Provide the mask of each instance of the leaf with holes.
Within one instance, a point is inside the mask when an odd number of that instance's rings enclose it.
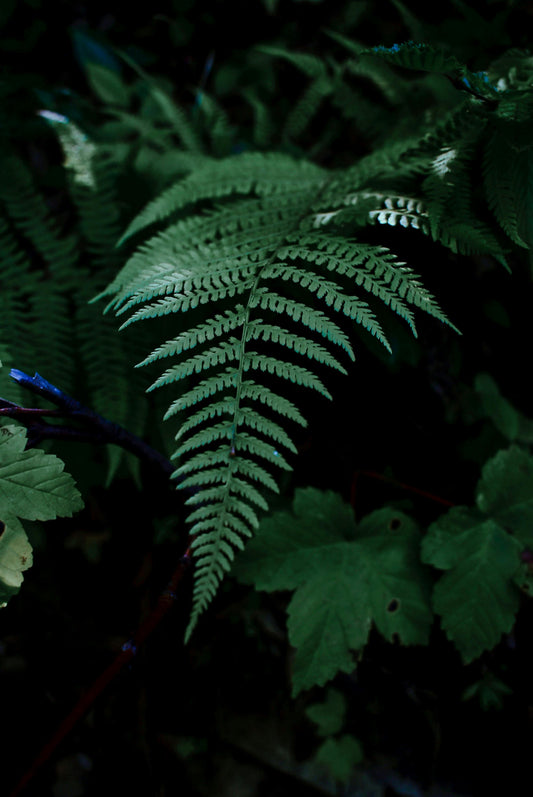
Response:
[[[289,589],[296,590],[288,608],[288,630],[290,643],[297,648],[293,670],[293,692],[324,684],[340,670],[350,672],[354,667],[353,651],[360,651],[366,643],[372,623],[387,640],[397,639],[405,644],[426,644],[432,617],[430,606],[428,576],[418,557],[420,538],[415,523],[404,514],[387,508],[373,512],[356,525],[351,508],[338,494],[307,488],[296,491],[292,512],[276,512],[262,522],[257,534],[237,560],[235,573],[240,580],[267,591]]]
[[[4,521],[0,521],[0,608],[4,607],[12,596],[18,592],[23,580],[23,571],[32,566],[32,549],[21,523],[12,516],[7,525]]]

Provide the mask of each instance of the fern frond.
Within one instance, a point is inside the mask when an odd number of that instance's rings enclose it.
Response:
[[[501,227],[515,244],[527,248],[533,246],[531,223],[531,216],[533,208],[533,159],[529,147],[513,148],[512,128],[497,127],[491,136],[485,149],[484,172],[484,183],[488,204]]]
[[[316,361],[334,368],[342,373],[347,373],[346,370],[338,361],[326,348],[315,341],[296,334],[292,333],[287,330],[271,324],[264,324],[259,320],[250,323],[248,331],[247,341],[260,339],[266,342],[272,341]]]
[[[181,354],[200,345],[223,335],[242,325],[244,317],[244,309],[243,305],[237,305],[234,311],[228,310],[223,314],[218,314],[213,318],[191,330],[187,330],[175,338],[165,342],[162,346],[157,347],[150,355],[137,365],[137,367],[143,366],[164,358]]]
[[[197,170],[183,180],[170,188],[145,208],[128,227],[122,241],[155,222],[163,220],[182,208],[205,199],[214,200],[236,194],[247,194],[254,191],[261,196],[286,193],[295,190],[304,192],[315,191],[320,187],[325,177],[323,170],[308,161],[295,161],[292,157],[269,153],[244,153],[208,165]]]
[[[411,306],[420,307],[441,320],[448,320],[411,270],[388,250],[313,227],[317,215],[324,207],[324,196],[338,175],[284,155],[246,154],[200,168],[166,191],[129,226],[128,235],[158,220],[170,222],[135,253],[108,289],[116,315],[129,315],[123,327],[159,317],[166,327],[173,316],[193,309],[195,323],[159,344],[139,363],[146,366],[170,357],[180,358],[152,383],[149,391],[188,380],[186,387],[171,403],[165,418],[196,409],[181,421],[174,458],[180,460],[174,474],[179,489],[196,491],[189,501],[196,568],[193,608],[188,635],[233,559],[232,549],[256,528],[256,507],[265,507],[262,489],[279,490],[269,468],[291,469],[279,446],[293,453],[297,449],[285,426],[289,421],[305,426],[305,419],[284,393],[287,388],[271,389],[271,383],[308,387],[330,400],[331,394],[312,366],[327,366],[345,373],[345,367],[329,349],[336,346],[355,359],[349,335],[333,317],[337,313],[371,333],[391,350],[372,308],[352,288],[359,288],[400,314],[415,331]],[[405,215],[422,211],[398,195],[395,208]],[[274,422],[269,414],[277,413],[282,422]],[[196,211],[197,202],[212,204]],[[170,216],[179,211],[183,215],[175,221]]]
[[[377,46],[360,54],[370,54],[396,65],[416,70],[441,73],[454,72],[462,67],[460,62],[452,55],[432,45],[410,41],[399,44],[395,44],[391,47]]]

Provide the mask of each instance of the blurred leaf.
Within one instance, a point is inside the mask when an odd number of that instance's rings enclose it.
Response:
[[[335,779],[344,784],[348,783],[355,768],[363,761],[364,757],[360,743],[354,736],[347,734],[337,738],[330,738],[326,740],[316,753],[316,761],[327,767],[330,773]]]
[[[86,75],[89,83],[92,89],[104,103],[125,108],[129,106],[129,97],[130,91],[117,72],[112,71],[108,67],[95,63],[88,62],[85,66]]]
[[[317,725],[317,733],[321,736],[331,736],[339,732],[343,726],[346,709],[346,701],[342,693],[334,689],[328,689],[326,695],[326,701],[314,704],[308,707],[305,714]]]
[[[482,678],[474,683],[463,692],[463,700],[477,699],[483,711],[487,711],[491,709],[501,709],[503,705],[503,698],[513,693],[513,690],[493,673],[489,671],[484,674]]]

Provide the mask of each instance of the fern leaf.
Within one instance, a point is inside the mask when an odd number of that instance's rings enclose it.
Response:
[[[262,494],[248,483],[240,479],[233,475],[230,493],[246,495],[247,499],[263,510],[268,510],[268,505]],[[220,487],[212,487],[214,488],[205,489],[187,499],[185,503],[188,505],[193,505],[207,501],[212,501],[217,500],[220,496]]]
[[[248,325],[248,330],[247,341],[259,339],[267,342],[271,341],[287,347],[302,355],[340,371],[342,373],[347,373],[346,370],[339,362],[326,348],[315,341],[296,334],[292,333],[285,329],[272,325],[262,323],[259,320]]]
[[[411,69],[439,73],[454,72],[462,67],[455,57],[432,45],[410,41],[399,44],[395,44],[389,48],[381,46],[375,47],[362,53],[374,55],[391,63]]]
[[[166,227],[139,248],[106,291],[117,315],[129,314],[123,328],[142,320],[161,319],[150,324],[167,326],[175,315],[193,310],[195,323],[185,330],[180,320],[177,334],[155,347],[139,364],[148,365],[167,357],[179,358],[151,385],[150,390],[188,380],[187,386],[170,405],[165,418],[199,405],[180,425],[174,457],[180,461],[174,473],[178,488],[196,493],[188,502],[196,565],[193,608],[188,635],[232,563],[233,549],[256,528],[256,507],[265,508],[264,489],[278,491],[277,483],[267,468],[291,469],[280,449],[297,450],[284,423],[306,424],[299,410],[278,389],[270,389],[270,382],[280,380],[313,389],[328,399],[332,395],[311,366],[319,364],[346,371],[329,349],[336,346],[355,359],[349,336],[332,317],[338,312],[373,334],[388,348],[386,337],[371,307],[351,290],[356,285],[403,316],[414,330],[411,306],[419,306],[444,321],[446,317],[412,271],[388,250],[313,228],[315,217],[337,176],[308,163],[277,154],[249,153],[200,167],[161,195],[130,226],[127,236],[156,221],[168,220]],[[395,208],[405,215],[416,212],[407,199],[397,198]],[[259,382],[261,372],[269,375],[267,386]],[[277,424],[269,416],[274,411],[283,421]],[[169,218],[178,211],[183,215],[176,221]],[[282,314],[288,327],[275,321]],[[199,201],[205,204],[200,212],[194,208]]]
[[[144,359],[137,367],[143,366],[164,358],[178,355],[223,335],[242,325],[244,318],[244,309],[243,305],[237,305],[234,311],[227,311],[223,314],[218,314],[213,318],[193,329],[183,333],[155,349],[150,356]]]
[[[489,141],[485,151],[484,177],[486,194],[489,205],[501,227],[513,242],[522,247],[533,247],[533,226],[531,220],[533,208],[533,159],[530,148],[513,149],[510,129],[507,134],[501,129],[496,129]]]
[[[150,386],[149,390],[166,385],[184,378],[194,373],[198,373],[207,368],[222,364],[228,361],[238,360],[240,352],[240,343],[235,339],[230,339],[230,342],[224,342],[218,346],[213,347],[169,369],[158,379]]]
[[[306,161],[296,161],[288,156],[281,156],[277,154],[245,153],[218,162],[199,169],[166,191],[140,214],[128,228],[122,240],[126,239],[152,223],[163,220],[178,210],[196,202],[207,199],[217,199],[234,194],[246,194],[255,190],[261,195],[280,194],[295,187],[299,190],[316,191],[324,179],[324,175],[321,169]]]

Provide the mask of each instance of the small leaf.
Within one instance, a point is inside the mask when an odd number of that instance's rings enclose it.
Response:
[[[317,703],[308,707],[306,711],[307,716],[318,726],[317,731],[318,735],[326,737],[331,736],[339,732],[343,727],[346,710],[346,701],[342,693],[334,689],[327,689],[326,700],[322,703]]]
[[[32,549],[22,525],[15,517],[5,516],[6,520],[0,520],[0,608],[4,607],[9,599],[18,592],[23,580],[22,572],[32,566]]]
[[[84,65],[88,81],[93,90],[104,103],[126,108],[129,104],[129,91],[118,73],[110,69],[106,66],[95,63],[88,62]]]
[[[475,382],[475,390],[480,396],[483,409],[501,434],[511,442],[517,441],[529,444],[533,444],[533,422],[513,407],[511,403],[503,397],[491,376],[483,373],[477,376]]]
[[[348,783],[354,770],[364,760],[364,755],[359,741],[353,736],[348,733],[338,738],[330,738],[326,740],[316,753],[316,761],[327,767],[330,773],[335,779],[344,784]]]

